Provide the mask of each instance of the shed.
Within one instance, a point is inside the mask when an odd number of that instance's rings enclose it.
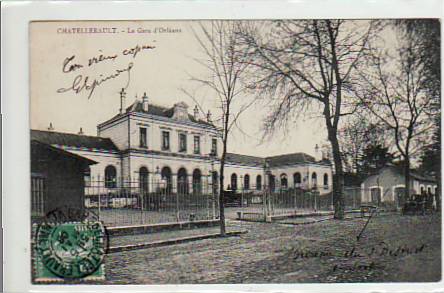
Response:
[[[84,171],[88,166],[97,163],[89,159],[63,150],[35,140],[31,140],[31,217],[40,217],[58,208],[67,207],[82,209],[84,208]]]

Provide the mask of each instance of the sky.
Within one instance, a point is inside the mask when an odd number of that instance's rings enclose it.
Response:
[[[191,114],[195,102],[182,91],[195,92],[198,86],[189,76],[204,76],[207,72],[194,59],[202,57],[201,51],[192,29],[198,23],[191,21],[85,21],[81,22],[33,22],[30,29],[31,83],[30,101],[31,105],[31,129],[46,130],[51,122],[56,131],[72,133],[77,133],[81,127],[86,135],[96,135],[96,126],[120,112],[120,90],[126,86],[126,96],[125,105],[129,106],[146,92],[151,103],[171,108],[175,102],[184,101],[189,105]],[[256,103],[241,115],[240,122],[241,130],[234,129],[228,145],[228,151],[247,155],[266,156],[297,152],[304,152],[315,156],[315,144],[322,145],[328,141],[322,119],[312,119],[305,117],[296,117],[286,133],[278,129],[271,139],[262,140],[262,122],[269,112],[267,105]],[[216,112],[216,99],[210,91],[200,90],[197,97],[205,111]],[[86,79],[89,86],[95,78],[99,82],[93,90],[82,86]],[[98,60],[100,55],[107,56],[102,60]]]

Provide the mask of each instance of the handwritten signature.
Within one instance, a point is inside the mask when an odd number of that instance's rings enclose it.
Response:
[[[131,71],[135,65],[134,61],[128,63],[125,67],[116,69],[108,74],[99,74],[98,77],[92,77],[83,73],[78,74],[73,78],[72,83],[68,86],[57,89],[57,93],[64,93],[72,91],[76,94],[80,94],[83,92],[88,92],[87,98],[90,99],[97,88],[107,81],[113,80],[121,76],[126,74],[126,83],[124,87],[125,89],[129,86],[131,79]],[[76,55],[72,55],[65,58],[62,63],[62,73],[67,74],[80,71],[85,68],[92,67],[103,62],[113,62],[119,58],[119,56],[128,56],[134,59],[138,56],[138,54],[146,50],[150,50],[155,49],[155,46],[149,45],[136,45],[136,46],[122,50],[120,55],[118,54],[110,54],[108,55],[99,50],[100,54],[94,57],[88,58],[87,62],[83,64],[76,60]]]
[[[110,80],[114,79],[118,77],[123,73],[127,72],[127,80],[126,84],[123,88],[127,88],[130,82],[131,76],[131,70],[135,64],[133,62],[129,62],[127,67],[120,69],[116,69],[115,72],[105,77],[101,74],[98,76],[101,78],[92,79],[88,76],[84,77],[81,73],[75,77],[71,86],[66,88],[60,88],[56,91],[59,93],[63,93],[73,90],[77,95],[83,91],[89,91],[88,99],[90,99],[95,89],[103,83]]]

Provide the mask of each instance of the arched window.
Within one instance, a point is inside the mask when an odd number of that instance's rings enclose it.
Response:
[[[280,175],[281,187],[281,189],[287,189],[288,187],[288,182],[287,175],[284,173]]]
[[[188,177],[187,172],[185,168],[181,168],[178,170],[177,179],[177,192],[180,194],[188,194]]]
[[[262,179],[261,175],[257,175],[256,180],[256,190],[261,190],[262,188]]]
[[[270,191],[273,191],[271,192],[275,191],[275,176],[271,174],[269,176],[269,181]]]
[[[294,187],[297,188],[301,186],[301,174],[299,172],[295,172],[297,173],[294,173],[293,178],[294,183]]]
[[[431,188],[429,185],[427,189],[427,193],[429,196],[432,192]]]
[[[195,169],[193,172],[193,193],[196,194],[201,194],[202,192],[201,176],[201,172],[199,169]]]
[[[116,186],[116,169],[114,166],[110,165],[108,165],[105,169],[105,187],[110,188],[115,188]]]
[[[139,184],[141,191],[141,193],[147,193],[148,191],[148,169],[145,167],[141,167],[139,170]]]
[[[236,191],[237,189],[237,174],[233,173],[231,176],[231,190]]]
[[[172,188],[172,182],[171,169],[168,167],[163,167],[161,171],[161,178],[164,183],[165,183],[165,187],[167,192],[171,192]]]
[[[423,194],[425,190],[424,191],[424,186],[421,186],[420,189],[420,194]]]
[[[312,178],[312,186],[313,188],[317,188],[317,176],[316,172],[313,172],[312,175],[311,180]]]
[[[212,174],[212,182],[213,194],[217,194],[218,193],[219,183],[219,179],[217,171],[213,171]]]
[[[325,173],[323,178],[323,182],[324,188],[327,188],[329,184],[328,179],[328,175],[329,174]]]
[[[250,178],[249,174],[246,174],[244,177],[244,190],[249,190],[250,188]]]

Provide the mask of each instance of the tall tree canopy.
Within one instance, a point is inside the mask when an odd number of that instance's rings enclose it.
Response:
[[[375,24],[369,21],[335,20],[282,20],[265,22],[251,22],[243,26],[239,35],[248,51],[248,62],[250,71],[249,87],[259,96],[264,98],[271,107],[271,112],[265,122],[266,133],[273,133],[278,127],[286,127],[295,117],[304,113],[309,109],[315,109],[319,116],[323,117],[332,149],[335,172],[333,183],[333,198],[335,210],[335,218],[344,218],[343,177],[343,164],[340,145],[338,138],[338,130],[341,117],[352,114],[354,109],[349,99],[350,88],[355,84],[356,69],[362,65],[369,48],[370,41],[376,33]]]

